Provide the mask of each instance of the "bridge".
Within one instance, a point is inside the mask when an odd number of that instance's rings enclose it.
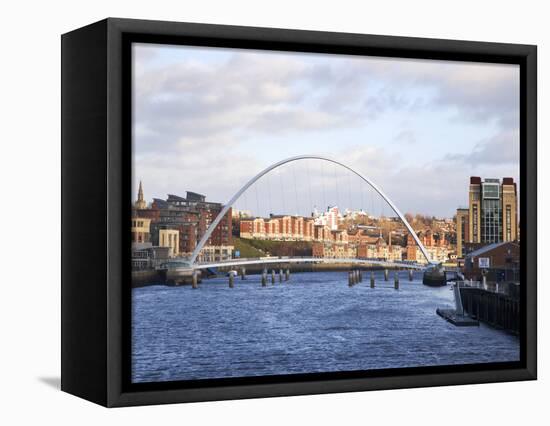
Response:
[[[253,177],[240,189],[234,195],[224,206],[202,236],[189,259],[184,261],[178,260],[172,263],[179,264],[181,268],[190,271],[219,267],[235,267],[248,265],[275,264],[318,263],[335,263],[355,265],[372,265],[424,270],[427,266],[435,264],[430,258],[427,251],[409,223],[391,199],[371,180],[361,173],[337,160],[327,157],[316,155],[302,155],[288,158],[273,164],[263,170]],[[237,258],[223,261],[201,262],[197,260],[201,251],[222,219],[245,192],[256,182],[264,176],[276,169],[288,163],[297,162],[303,160],[317,160],[334,164],[347,170],[361,179],[361,181],[369,186],[380,195],[402,222],[427,261],[427,265],[408,262],[390,261],[375,259],[347,258],[294,257]]]
[[[331,258],[309,257],[263,257],[261,258],[242,258],[232,259],[214,262],[197,262],[193,265],[189,264],[189,267],[195,269],[203,269],[223,267],[236,267],[250,265],[262,265],[285,264],[294,264],[309,263],[317,264],[321,263],[328,264],[347,264],[357,266],[382,266],[392,268],[401,268],[422,270],[426,268],[426,265],[415,263],[395,261],[387,261],[378,259],[358,258]]]

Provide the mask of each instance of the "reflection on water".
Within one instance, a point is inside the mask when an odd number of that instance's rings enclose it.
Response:
[[[484,325],[477,327],[455,327],[436,315],[436,307],[453,306],[453,294],[448,287],[434,288],[421,285],[421,273],[416,273],[414,282],[408,282],[407,272],[401,272],[401,287],[399,291],[393,290],[393,280],[384,283],[382,272],[377,273],[377,287],[371,290],[367,273],[364,281],[352,288],[347,287],[347,272],[294,273],[289,281],[261,288],[259,275],[250,276],[245,280],[235,280],[235,289],[228,288],[227,278],[205,280],[196,291],[189,286],[179,287],[152,286],[133,289],[132,360],[132,382],[144,382],[355,370],[510,361],[519,360],[519,339]]]

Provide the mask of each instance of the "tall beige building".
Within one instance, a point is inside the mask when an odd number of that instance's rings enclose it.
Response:
[[[457,257],[462,258],[463,254],[463,250],[464,244],[470,241],[469,234],[470,236],[469,221],[469,209],[463,208],[458,208],[456,215],[456,245]]]
[[[457,256],[462,258],[465,243],[489,244],[506,241],[518,241],[517,188],[513,178],[507,177],[503,178],[501,183],[499,179],[487,178],[483,180],[479,177],[471,177],[469,189],[469,209],[458,209],[456,218],[457,240]]]
[[[512,178],[504,178],[502,185],[502,212],[503,234],[503,241],[515,241],[519,239],[518,226],[517,203],[517,192],[516,183],[514,183]]]
[[[481,177],[470,177],[469,198],[469,242],[475,243],[479,243],[481,239],[480,229],[481,215]]]

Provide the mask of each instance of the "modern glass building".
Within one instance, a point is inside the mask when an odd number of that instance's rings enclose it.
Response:
[[[501,242],[503,237],[502,218],[502,204],[500,186],[500,181],[497,179],[486,179],[481,185],[481,200],[480,223],[480,237],[482,242],[487,244]]]
[[[479,177],[470,177],[468,220],[469,242],[488,244],[506,241],[517,241],[517,188],[513,178],[504,178],[501,183],[500,179],[488,178],[483,180]]]

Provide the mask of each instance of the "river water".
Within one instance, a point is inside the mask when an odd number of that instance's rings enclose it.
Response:
[[[453,293],[449,287],[432,288],[421,284],[421,273],[416,273],[413,281],[409,283],[407,272],[400,272],[400,290],[393,290],[393,273],[385,283],[381,271],[376,273],[376,288],[370,289],[369,273],[364,273],[364,281],[351,288],[347,286],[347,272],[293,273],[289,282],[272,284],[262,289],[259,275],[248,276],[246,280],[235,279],[235,288],[228,288],[228,278],[205,280],[196,291],[189,286],[176,287],[152,286],[133,289],[132,338],[132,382],[147,382],[339,371],[513,361],[519,360],[519,338],[483,325],[476,327],[455,327],[435,314],[437,307],[453,307]]]

